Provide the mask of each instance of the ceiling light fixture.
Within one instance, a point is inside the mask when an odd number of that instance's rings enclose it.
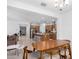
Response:
[[[60,8],[60,10],[61,12],[63,8],[69,5],[69,0],[54,0],[54,4],[55,8]]]

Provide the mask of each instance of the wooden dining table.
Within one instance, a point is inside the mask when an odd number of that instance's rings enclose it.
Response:
[[[54,40],[50,39],[50,40],[41,41],[33,43],[33,48],[38,51],[40,52],[40,58],[38,59],[44,59],[43,55],[44,53],[45,52],[51,50],[53,50],[63,48],[63,46],[69,45],[70,58],[71,59],[71,55],[70,42],[66,40]]]

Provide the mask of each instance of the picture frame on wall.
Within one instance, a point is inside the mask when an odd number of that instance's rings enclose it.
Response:
[[[26,26],[20,26],[20,36],[26,36]]]

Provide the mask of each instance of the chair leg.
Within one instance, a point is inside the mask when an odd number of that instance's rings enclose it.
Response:
[[[23,59],[25,59],[25,50],[23,53]]]
[[[64,52],[65,52],[64,59],[68,59],[66,57],[66,49],[65,47]]]
[[[67,56],[61,56],[61,59],[67,59]]]
[[[62,59],[61,53],[60,52],[61,52],[59,48],[59,54],[60,59]]]
[[[62,59],[62,56],[60,56],[60,59]]]
[[[60,59],[67,59],[66,52],[66,48],[64,48],[64,55],[61,55],[61,50],[60,52],[61,48],[59,51],[59,53]]]
[[[27,59],[28,57],[27,58],[28,55],[25,51],[23,54],[23,59]]]
[[[28,59],[28,52],[26,52],[26,59]]]
[[[72,59],[72,56],[70,44],[68,46],[70,47],[68,48],[69,50],[70,59]]]
[[[28,58],[27,55],[28,57],[28,52],[26,46],[24,49],[23,55],[23,59],[27,59]]]
[[[19,49],[16,49],[16,55],[19,56]]]

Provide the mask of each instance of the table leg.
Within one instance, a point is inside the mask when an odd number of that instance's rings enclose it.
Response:
[[[50,59],[52,59],[52,52],[50,52]]]
[[[39,59],[44,59],[42,50],[40,53],[40,55]]]
[[[59,48],[59,53],[58,51],[60,59],[62,59],[61,52]]]

